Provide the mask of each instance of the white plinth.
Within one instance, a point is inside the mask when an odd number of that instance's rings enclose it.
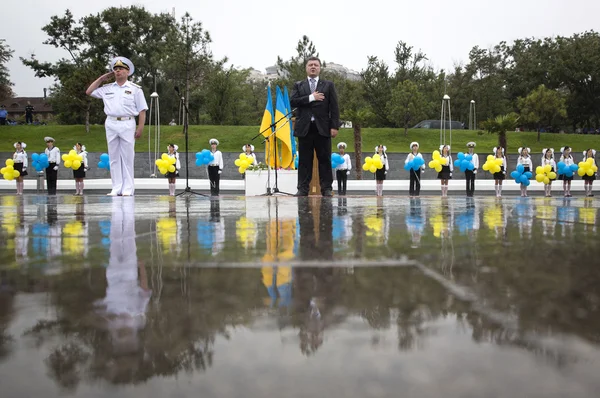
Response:
[[[259,171],[246,171],[245,182],[245,196],[255,196],[264,194],[267,192],[267,188],[275,188],[275,170],[270,170],[270,181],[269,178],[269,171],[265,170],[261,170]],[[279,191],[294,194],[297,190],[297,184],[298,174],[297,170],[277,170],[277,186]]]

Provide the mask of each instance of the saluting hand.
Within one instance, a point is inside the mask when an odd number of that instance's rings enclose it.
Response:
[[[105,73],[101,77],[101,81],[106,81],[114,77],[114,73],[113,71]]]

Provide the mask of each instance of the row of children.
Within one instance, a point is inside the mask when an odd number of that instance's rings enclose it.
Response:
[[[406,156],[405,165],[414,162],[415,158],[420,158],[419,167],[409,168],[410,181],[409,188],[409,197],[420,196],[421,182],[421,174],[425,172],[425,163],[422,155],[419,151],[419,142],[411,142],[410,147],[411,152]],[[454,167],[449,145],[440,145],[440,155],[443,164],[437,176],[441,183],[441,192],[443,197],[447,197],[448,187],[448,182],[453,176]],[[467,197],[472,197],[475,189],[475,181],[479,166],[479,158],[474,150],[476,146],[475,142],[466,143],[467,150],[466,155],[471,165],[465,170],[466,190]],[[349,155],[345,151],[347,145],[341,141],[337,146],[340,154],[344,161],[336,169],[336,176],[338,183],[338,195],[346,195],[347,177],[352,169]],[[491,156],[495,159],[501,159],[500,171],[492,174],[495,181],[495,192],[497,197],[501,197],[503,181],[506,179],[507,165],[504,147],[494,147]],[[383,167],[377,170],[375,174],[377,196],[381,196],[383,191],[383,183],[389,169],[389,163],[385,145],[378,145],[375,149],[375,154],[379,155],[382,161]],[[527,148],[518,148],[517,168],[522,165],[523,170],[520,174],[534,171],[531,150]],[[554,148],[544,148],[542,152],[541,166],[550,166],[550,170],[553,176],[559,171],[554,156]],[[559,161],[567,167],[575,164],[569,145],[560,149],[561,155]],[[587,198],[592,196],[593,182],[596,178],[596,172],[582,175]],[[564,197],[571,197],[571,182],[574,176],[566,174],[559,174],[558,179],[563,181]],[[594,166],[596,151],[590,148],[583,152],[583,163],[592,158]],[[545,185],[545,197],[551,197],[552,181],[557,177],[553,177]],[[528,182],[521,182],[521,197],[527,197]]]
[[[47,158],[48,163],[45,169],[45,174],[48,192],[51,195],[55,195],[57,183],[58,171],[61,160],[60,148],[56,147],[54,138],[45,136],[44,140],[46,144],[45,154]],[[17,142],[13,144],[15,151],[13,155],[14,169],[19,171],[19,175],[16,179],[16,185],[17,195],[23,195],[24,183],[23,178],[28,175],[28,156],[25,150],[27,146],[25,142]],[[76,153],[82,156],[81,166],[77,170],[73,170],[73,177],[76,182],[76,191],[75,195],[83,195],[84,184],[84,180],[88,166],[87,153],[84,145],[78,142],[73,148]]]

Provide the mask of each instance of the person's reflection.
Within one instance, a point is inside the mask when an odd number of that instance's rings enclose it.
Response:
[[[425,228],[425,221],[424,210],[421,203],[421,199],[417,197],[418,198],[410,198],[410,208],[409,213],[406,217],[405,222],[409,233],[411,238],[411,248],[419,248],[421,241]]]
[[[515,206],[515,210],[518,218],[519,230],[520,238],[522,239],[531,237],[534,214],[533,204],[529,200],[521,199],[519,203]]]
[[[210,221],[213,225],[213,236],[212,255],[214,256],[218,254],[223,250],[225,241],[225,227],[224,220],[220,214],[220,200],[216,199],[211,199],[210,216]]]
[[[17,199],[18,201],[16,205],[16,220],[17,224],[16,227],[14,240],[15,252],[15,258],[17,263],[22,263],[28,260],[29,229],[29,224],[25,223],[24,212],[24,199],[22,196]]]
[[[596,233],[596,221],[597,209],[593,205],[593,201],[586,199],[584,203],[584,207],[579,208],[579,218],[580,222],[584,224],[584,231],[589,232]]]
[[[333,219],[332,232],[333,230],[333,240],[336,245],[336,250],[342,250],[347,248],[352,238],[352,218],[348,215],[347,202],[347,198],[343,197],[344,198],[338,198],[338,203],[336,215]]]
[[[557,216],[558,224],[561,225],[561,233],[563,238],[571,236],[573,232],[574,224],[577,218],[577,209],[571,206],[571,199],[565,198],[561,207],[560,205],[557,210]]]
[[[332,307],[331,298],[335,296],[334,287],[335,269],[322,267],[301,267],[296,269],[295,284],[297,308],[301,320],[299,334],[301,351],[308,355],[315,352],[323,343],[323,335],[325,327],[327,309]],[[333,208],[331,199],[305,197],[298,199],[298,221],[300,228],[300,260],[305,261],[333,261]]]
[[[557,214],[556,207],[552,205],[552,199],[546,198],[536,198],[537,205],[535,210],[535,214],[537,219],[541,220],[542,230],[543,236],[548,237],[553,237],[555,233],[556,220]]]
[[[107,285],[105,298],[97,302],[99,311],[106,321],[104,325],[110,334],[112,347],[114,355],[124,355],[137,353],[140,349],[138,333],[145,327],[146,319],[145,314],[151,296],[144,264],[138,263],[134,216],[134,197],[114,198],[112,205],[110,240],[110,256],[106,274]]]
[[[76,201],[76,206],[75,213],[76,219],[66,224],[63,229],[64,238],[62,243],[64,252],[73,255],[79,255],[83,259],[87,258],[88,250],[88,226],[85,215],[85,203],[86,197],[81,196],[74,198]]]

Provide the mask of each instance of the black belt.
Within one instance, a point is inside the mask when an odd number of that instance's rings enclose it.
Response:
[[[348,169],[337,169],[337,171],[348,171]]]

